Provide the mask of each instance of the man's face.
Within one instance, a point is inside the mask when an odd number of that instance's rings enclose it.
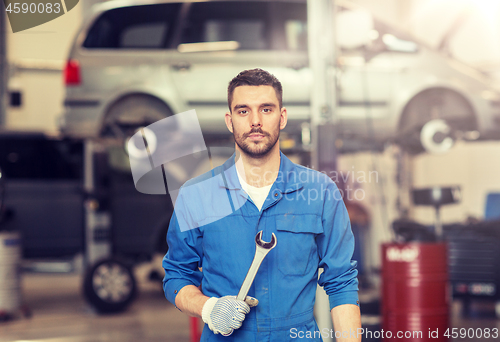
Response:
[[[287,118],[286,108],[279,108],[279,102],[274,89],[272,86],[239,86],[234,89],[231,107],[231,112],[226,113],[225,119],[228,129],[233,133],[236,144],[242,152],[254,158],[259,158],[268,154],[276,145],[279,138],[279,132],[286,126]]]

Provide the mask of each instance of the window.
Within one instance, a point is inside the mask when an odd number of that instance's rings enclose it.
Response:
[[[221,44],[206,44],[202,46],[214,49],[215,45],[223,49],[258,50],[307,50],[307,14],[305,2],[285,1],[206,1],[208,2],[152,4],[117,8],[104,12],[93,24],[82,46],[91,49],[159,49],[173,46],[206,43],[225,43]],[[192,49],[188,47],[184,51],[201,51],[196,48]],[[187,16],[183,15],[181,8],[187,9]]]
[[[164,22],[158,22],[160,23],[145,24],[137,25],[129,27],[121,34],[119,45],[123,48],[157,48],[162,47],[165,38],[165,34],[167,31],[167,24]]]
[[[226,1],[214,2],[193,3],[190,8],[189,13],[183,25],[183,29],[179,43],[184,46],[190,44],[224,42],[232,42],[236,44],[222,44],[218,46],[242,50],[261,50],[265,49],[282,50],[305,50],[307,46],[307,40],[306,23],[307,15],[305,3],[289,2],[258,1],[250,2]],[[195,49],[182,49],[186,51],[198,51]],[[215,45],[204,45],[200,46],[210,47]]]
[[[154,49],[163,48],[167,45],[172,33],[181,4],[177,3],[170,4],[146,5],[119,8],[110,10],[104,13],[96,20],[84,42],[83,47],[91,49],[99,48],[104,49]]]
[[[231,41],[236,41],[241,49],[263,49],[266,47],[265,38],[265,23],[260,20],[208,20],[202,32],[203,37],[200,39],[204,42]]]

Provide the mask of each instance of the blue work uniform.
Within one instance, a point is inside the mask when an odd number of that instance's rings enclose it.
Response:
[[[317,283],[324,288],[329,297],[330,308],[344,304],[358,305],[358,287],[356,262],[351,260],[354,248],[354,240],[347,211],[335,183],[324,174],[293,163],[281,152],[280,171],[260,211],[242,189],[236,172],[234,155],[223,164],[207,173],[189,181],[182,187],[177,198],[167,237],[169,249],[163,260],[165,275],[163,286],[166,298],[175,305],[176,294],[186,285],[200,286],[204,295],[211,297],[237,295],[255,255],[255,235],[262,230],[263,240],[270,241],[273,232],[277,238],[277,246],[271,250],[263,261],[248,294],[260,300],[258,306],[251,309],[240,328],[227,337],[214,334],[205,324],[201,341],[280,341],[297,341],[296,336],[315,336],[304,340],[322,342],[313,314]],[[318,280],[318,268],[324,269]]]

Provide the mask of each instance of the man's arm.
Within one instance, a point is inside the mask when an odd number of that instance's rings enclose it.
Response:
[[[201,284],[202,278],[202,274],[201,270],[203,254],[201,239],[202,234],[199,229],[189,229],[185,231],[181,231],[180,226],[181,222],[192,224],[189,220],[190,216],[184,205],[183,192],[180,192],[177,199],[175,209],[171,219],[167,235],[167,240],[169,249],[162,262],[162,265],[165,271],[165,276],[163,280],[163,288],[167,299],[179,308],[177,297],[187,288],[192,287],[201,292],[197,287]],[[185,301],[180,301],[182,306],[186,307]],[[185,312],[185,308],[180,310]],[[196,315],[193,311],[192,315]]]
[[[340,336],[342,337],[335,339],[339,342],[349,341],[356,342],[360,342],[362,335],[360,330],[361,326],[360,310],[359,306],[350,304],[345,304],[334,307],[331,311],[331,314],[334,326],[335,336]]]
[[[177,308],[188,315],[193,317],[197,317],[201,318],[202,314],[202,310],[204,305],[209,298],[202,293],[199,288],[193,285],[186,285],[179,291],[175,299],[175,304]]]
[[[343,201],[339,195],[336,185],[332,182],[328,186],[323,208],[322,220],[324,233],[319,235],[317,239],[320,261],[319,267],[325,271],[321,273],[318,283],[323,286],[329,298],[330,309],[335,331],[338,331],[337,336],[343,333],[345,337],[341,337],[336,341],[361,341],[361,336],[357,336],[358,328],[361,328],[358,295],[358,285],[356,263],[351,260],[354,249],[354,237],[351,231],[349,217]]]

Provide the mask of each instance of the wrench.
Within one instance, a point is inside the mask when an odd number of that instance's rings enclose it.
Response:
[[[256,250],[254,258],[241,287],[236,299],[244,301],[246,297],[253,282],[257,272],[263,260],[269,251],[275,247],[277,243],[277,239],[274,233],[272,233],[272,238],[270,242],[266,242],[262,240],[262,230],[256,234],[255,240],[256,244]]]

